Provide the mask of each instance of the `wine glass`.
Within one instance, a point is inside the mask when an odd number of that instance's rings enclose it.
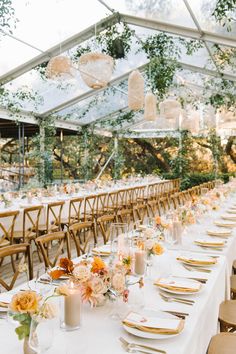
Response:
[[[40,275],[40,271],[38,269],[37,271],[35,279],[31,282],[30,281],[29,286],[30,290],[35,291],[43,297],[49,293],[51,291],[52,287],[52,278],[50,274],[51,270],[51,268],[46,268],[46,272],[44,274]]]

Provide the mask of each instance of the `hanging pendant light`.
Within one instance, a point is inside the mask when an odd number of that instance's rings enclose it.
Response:
[[[82,55],[79,59],[78,65],[79,71],[80,69],[81,76],[86,85],[94,89],[98,89],[101,88],[106,87],[112,75],[114,64],[113,58],[111,56],[101,53],[90,52],[92,53],[87,53]]]
[[[165,100],[159,104],[160,114],[161,116],[167,118],[165,119],[170,119],[178,117],[180,113],[181,107],[181,105],[177,100],[173,99],[167,99]]]
[[[65,56],[57,56],[52,58],[51,58],[48,63],[46,70],[46,77],[50,79],[69,77],[73,77],[72,70],[72,64],[70,58],[69,58]]]
[[[153,93],[149,92],[150,93],[147,93],[145,97],[145,101],[144,116],[145,120],[152,121],[156,120],[157,114],[157,99],[155,95]]]
[[[136,111],[143,109],[144,103],[144,79],[140,72],[137,70],[133,70],[129,76],[128,81],[128,105],[129,109]]]

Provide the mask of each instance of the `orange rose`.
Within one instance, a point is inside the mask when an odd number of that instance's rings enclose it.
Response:
[[[160,255],[164,253],[164,249],[163,248],[160,244],[156,243],[155,245],[154,243],[153,249],[153,253],[156,255]]]
[[[94,259],[92,265],[91,272],[93,273],[97,273],[102,270],[106,268],[106,266],[102,259],[99,257],[94,257]]]
[[[60,268],[65,269],[66,273],[72,273],[74,268],[73,262],[70,259],[66,258],[62,258],[61,257],[60,262],[59,264]]]
[[[36,292],[32,291],[23,291],[16,294],[14,295],[11,301],[10,305],[10,309],[15,312],[26,313],[28,312],[33,313],[37,311],[38,310],[40,297],[38,296]]]

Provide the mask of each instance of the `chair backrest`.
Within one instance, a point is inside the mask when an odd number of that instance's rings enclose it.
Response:
[[[19,211],[10,211],[6,212],[1,212],[0,215],[0,248],[2,243],[3,246],[5,241],[10,241],[8,242],[12,243],[15,224],[16,219],[18,214],[19,214]]]
[[[80,198],[74,198],[70,200],[69,207],[69,226],[77,221],[79,221],[82,217],[82,205],[84,201],[84,198],[82,197],[78,197]]]
[[[103,214],[106,206],[107,205],[107,201],[108,195],[107,193],[100,193],[96,195],[95,208],[94,212],[95,216],[99,216]]]
[[[83,245],[81,242],[81,233],[86,230],[87,231],[88,231],[87,222],[77,222],[79,223],[75,223],[69,226],[69,232],[74,240],[77,252],[77,256],[80,256],[82,252],[83,253],[86,253],[86,250],[90,240],[94,240],[93,236],[90,235],[92,234],[87,234],[87,236],[84,240]],[[90,228],[89,231],[90,232],[91,232]]]
[[[28,237],[29,237],[32,232],[32,231],[37,234],[35,235],[38,236],[39,232],[38,230],[39,222],[40,215],[43,207],[42,205],[37,205],[39,206],[35,206],[27,208],[24,209],[23,220],[23,242],[26,242]]]
[[[46,229],[47,234],[50,230],[50,226],[52,225],[56,225],[57,226],[59,231],[61,230],[61,216],[63,207],[65,203],[64,201],[61,201],[57,202],[49,203],[47,209]]]
[[[92,222],[94,219],[94,218],[96,207],[96,203],[97,195],[92,195],[85,197],[84,202],[84,216],[83,221],[91,220]]]
[[[67,249],[67,256],[70,260],[71,255],[70,248],[70,241],[69,236],[67,232],[59,231],[40,236],[36,239],[36,243],[39,247],[42,253],[45,266],[45,268],[52,267],[54,267],[57,263],[59,256],[63,253],[65,245]]]
[[[8,291],[9,291],[13,288],[18,277],[22,272],[22,270],[25,266],[26,261],[27,261],[27,265],[26,270],[28,274],[30,280],[33,279],[33,268],[31,260],[30,245],[27,243],[22,243],[15,245],[17,244],[7,246],[2,248],[0,248],[0,260],[4,259],[6,257],[10,256],[11,260],[14,264],[13,269],[13,274],[11,279],[10,282],[5,279],[4,278],[0,272],[0,285],[1,285]],[[9,273],[7,276],[8,276],[9,279]],[[19,257],[22,256],[21,258]]]
[[[107,209],[114,210],[114,212],[116,212],[118,208],[118,191],[112,191],[114,192],[109,192],[107,198]]]
[[[110,237],[111,225],[111,224],[115,222],[115,215],[106,215],[99,217],[97,220],[98,225],[100,229],[101,233],[103,237],[104,244],[106,244]]]

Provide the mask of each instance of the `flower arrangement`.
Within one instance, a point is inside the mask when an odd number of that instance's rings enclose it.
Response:
[[[131,285],[126,282],[126,277],[131,271],[131,257],[128,256],[123,258],[121,262],[116,263],[113,268],[108,266],[100,257],[94,257],[92,261],[84,260],[74,266],[72,261],[66,258],[62,258],[59,263],[60,269],[53,270],[51,273],[52,279],[57,279],[66,274],[71,278],[79,289],[80,289],[82,301],[89,304],[93,307],[103,304],[106,298],[113,300],[117,297],[123,297],[123,301],[127,303],[129,294],[128,285]],[[63,285],[58,289],[61,295],[66,295],[66,287]],[[139,279],[137,282],[142,287],[142,283]]]
[[[179,221],[181,222],[183,226],[194,224],[196,222],[195,217],[195,215],[194,210],[190,209],[188,209],[182,208],[184,209],[179,209],[178,214]]]
[[[157,229],[161,232],[162,232],[166,229],[168,229],[169,225],[170,224],[166,224],[164,223],[159,215],[157,215],[154,219],[155,225]]]
[[[156,243],[154,240],[150,239],[146,241],[146,247],[148,256],[153,255],[160,255],[164,253],[164,249],[162,245],[160,243]]]
[[[10,314],[12,316],[13,320],[18,321],[20,325],[15,329],[17,335],[20,340],[29,337],[30,332],[30,328],[31,322],[33,317],[37,319],[38,322],[42,320],[47,320],[55,318],[57,315],[57,310],[56,306],[52,303],[47,301],[54,295],[50,296],[43,300],[35,291],[28,290],[24,291],[21,291],[13,296],[11,302],[9,306]]]

